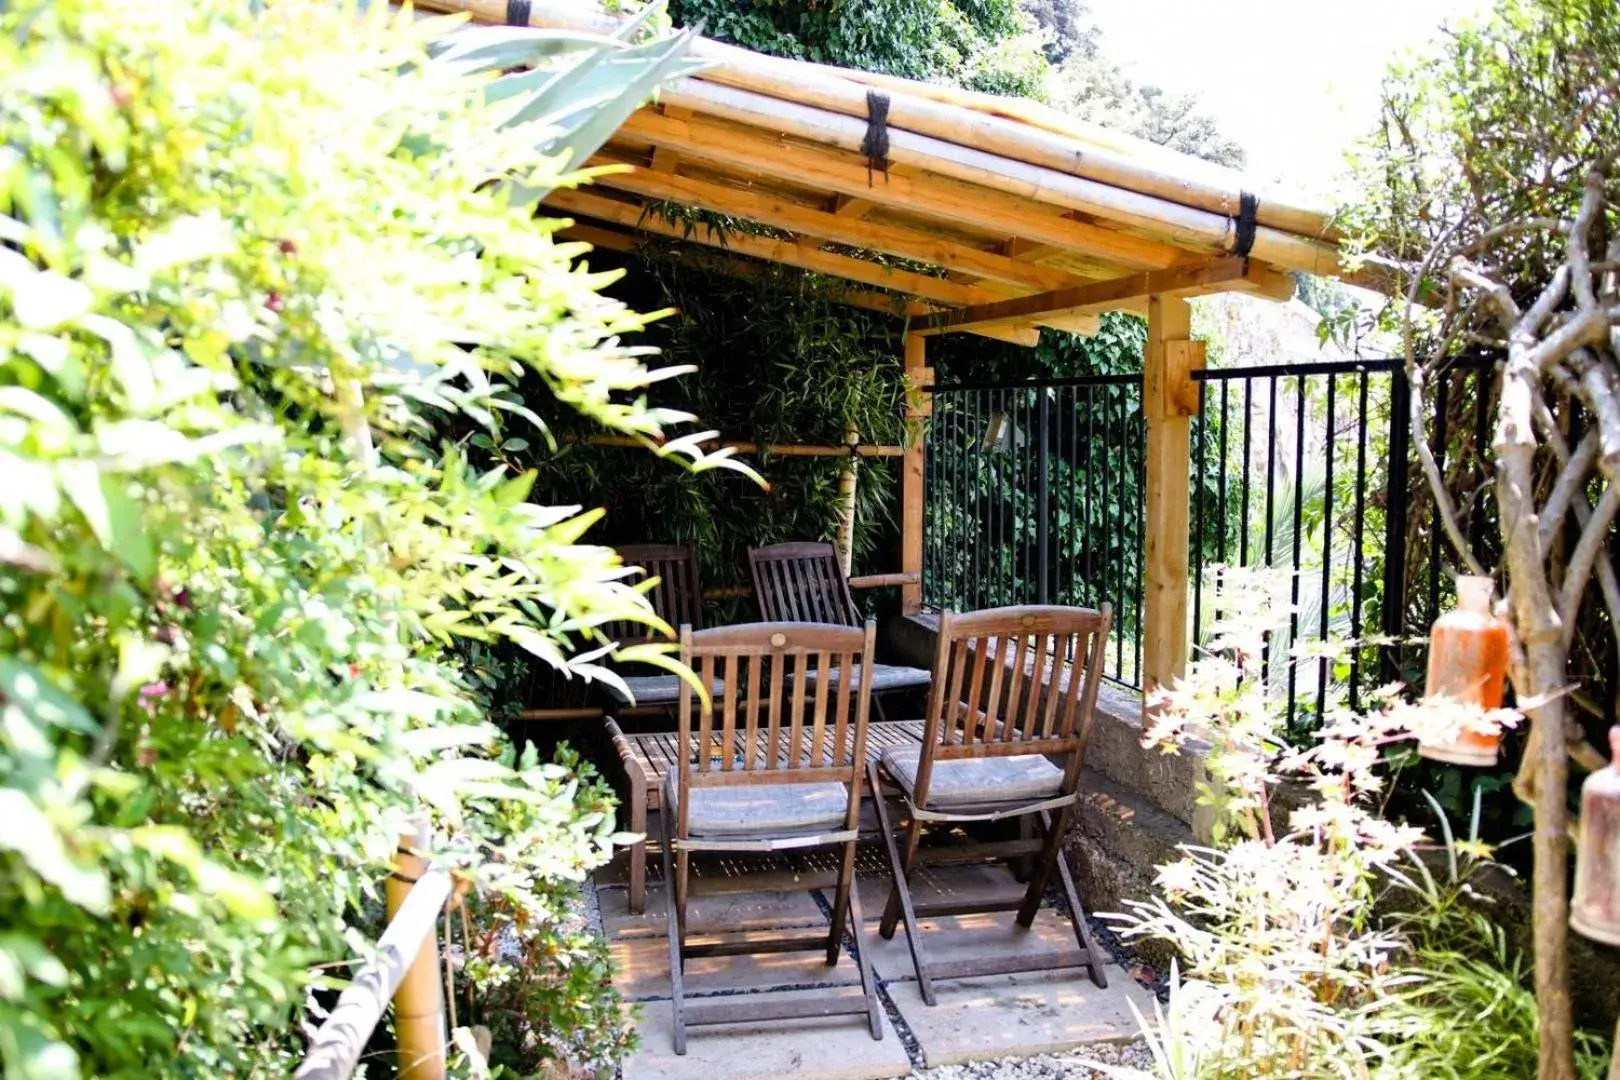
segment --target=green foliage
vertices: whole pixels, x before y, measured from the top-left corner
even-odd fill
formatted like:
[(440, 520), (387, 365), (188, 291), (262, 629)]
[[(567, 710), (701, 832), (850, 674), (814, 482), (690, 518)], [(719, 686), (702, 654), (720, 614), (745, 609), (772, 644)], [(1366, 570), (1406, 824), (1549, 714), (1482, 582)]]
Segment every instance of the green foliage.
[(1037, 44), (1014, 0), (675, 0), (670, 9), (678, 25), (695, 26), (701, 18), (707, 35), (765, 53), (910, 78), (952, 83), (989, 92), (1032, 97), (1042, 97), (1045, 72)]
[[(504, 443), (539, 420), (515, 389), (517, 380), (615, 430), (654, 436), (667, 416), (633, 395), (659, 375), (617, 339), (645, 320), (598, 294), (607, 279), (577, 270), (522, 200), (559, 182), (560, 157), (590, 151), (589, 109), (627, 107), (609, 85), (553, 98), (554, 114), (513, 125), (522, 96), (492, 103), (476, 64), (430, 60), (426, 48), (455, 24), (304, 0), (255, 7), (227, 0), (173, 8), (98, 0), (27, 1), (0, 10), (0, 533), (0, 1013), (0, 1059), (9, 1078), (287, 1075), (303, 1050), (298, 1021), (376, 934), (377, 885), (407, 815), (433, 809), (436, 853), (477, 880), (480, 924), (511, 927), (531, 963), (516, 999), (548, 1034), (505, 1050), (528, 1069), (558, 1052), (609, 1062), (627, 1038), (600, 947), (566, 928), (566, 895), (611, 850), (613, 819), (593, 782), (500, 748), (453, 651), (467, 642), (513, 642), (538, 662), (592, 674), (588, 659), (563, 659), (604, 620), (652, 618), (608, 550), (579, 542), (595, 515), (527, 503), (533, 476), (477, 469), (433, 432), (452, 415)], [(590, 46), (586, 63), (611, 58), (632, 96), (670, 55)], [(583, 85), (573, 45), (504, 31), (550, 53), (546, 69)]]
[[(1387, 81), (1383, 121), (1362, 148), (1358, 171), (1363, 198), (1349, 218), (1363, 246), (1417, 263), (1442, 234), (1464, 243), (1503, 223), (1535, 217), (1573, 218), (1583, 179), (1591, 165), (1620, 146), (1620, 114), (1613, 105), (1620, 92), (1620, 10), (1607, 0), (1499, 0), (1488, 17), (1453, 29), (1430, 54), (1393, 68)], [(1563, 257), (1563, 238), (1556, 230), (1524, 231), (1479, 253), (1489, 271), (1529, 293), (1544, 284)]]
[[(725, 438), (761, 442), (842, 445), (849, 427), (859, 431), (863, 443), (895, 445), (904, 441), (904, 396), (898, 321), (835, 303), (830, 282), (789, 269), (762, 265), (758, 278), (740, 279), (714, 272), (700, 253), (673, 244), (641, 247), (639, 263), (617, 289), (635, 306), (674, 306), (682, 315), (652, 328), (647, 336), (671, 363), (694, 365), (696, 373), (668, 386), (664, 398), (672, 406), (697, 415)], [(769, 482), (768, 490), (726, 473), (693, 474), (625, 449), (563, 440), (554, 455), (544, 451), (537, 459), (540, 487), (556, 500), (606, 506), (603, 536), (614, 542), (682, 542), (695, 546), (706, 586), (742, 584), (746, 547), (791, 540), (833, 538), (842, 459), (749, 455)], [(860, 464), (855, 554), (857, 567), (890, 572), (896, 473), (886, 459), (868, 458)], [(570, 430), (583, 437), (590, 430), (575, 423)], [(732, 606), (723, 615), (744, 614)]]

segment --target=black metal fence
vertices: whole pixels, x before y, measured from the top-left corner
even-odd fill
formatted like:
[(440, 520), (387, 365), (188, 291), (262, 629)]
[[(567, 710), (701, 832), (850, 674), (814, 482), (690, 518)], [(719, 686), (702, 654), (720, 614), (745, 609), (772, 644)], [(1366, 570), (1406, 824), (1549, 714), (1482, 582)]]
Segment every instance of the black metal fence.
[(1141, 658), (1143, 425), (1139, 374), (1013, 384), (966, 384), (936, 387), (926, 463), (924, 602), (935, 609), (966, 610), (1017, 603), (1114, 604), (1116, 632), (1109, 649), (1109, 677), (1135, 687)]
[[(1367, 360), (1200, 371), (1200, 411), (1192, 427), (1191, 536), (1194, 648), (1206, 641), (1215, 613), (1205, 590), (1205, 568), (1218, 563), (1289, 570), (1293, 609), (1286, 640), (1273, 642), (1270, 654), (1281, 657), (1316, 640), (1349, 644), (1339, 657), (1266, 665), (1269, 690), (1285, 700), (1292, 722), (1306, 727), (1319, 715), (1331, 683), (1345, 684), (1356, 703), (1372, 686), (1415, 676), (1423, 661), (1421, 649), (1401, 642), (1424, 634), (1449, 593), (1454, 566), (1417, 468), (1409, 420), (1409, 386), (1398, 361)], [(924, 601), (933, 608), (962, 610), (1013, 603), (1114, 603), (1118, 634), (1110, 649), (1109, 678), (1139, 686), (1143, 557), (1144, 437), (1139, 374), (1011, 384), (965, 384), (936, 386), (926, 474)], [(1483, 456), (1491, 386), (1488, 362), (1455, 366), (1434, 378), (1434, 415), (1424, 434), (1463, 501), (1467, 527), (1478, 537), (1489, 519)]]

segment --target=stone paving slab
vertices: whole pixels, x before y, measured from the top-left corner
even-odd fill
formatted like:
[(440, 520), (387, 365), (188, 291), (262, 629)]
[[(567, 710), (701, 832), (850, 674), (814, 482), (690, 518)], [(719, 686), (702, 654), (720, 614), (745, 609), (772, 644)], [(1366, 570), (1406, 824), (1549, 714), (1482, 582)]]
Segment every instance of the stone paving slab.
[(1138, 1036), (1138, 1027), (1127, 1003), (1133, 999), (1145, 1015), (1152, 1016), (1152, 995), (1115, 965), (1107, 966), (1108, 989), (1098, 989), (1085, 974), (992, 976), (935, 982), (936, 1005), (924, 1005), (915, 980), (889, 983), (888, 992), (919, 1044), (927, 1067), (934, 1068), (970, 1061), (1061, 1052), (1090, 1044), (1130, 1041)]
[[(821, 1080), (872, 1080), (905, 1076), (911, 1071), (909, 1059), (897, 1034), (884, 1016), (882, 1041), (872, 1040), (865, 1016), (846, 1016), (743, 1024), (687, 1029), (687, 1054), (678, 1057), (672, 1050), (672, 1009), (666, 1001), (645, 1003), (639, 1027), (643, 1046), (623, 1062), (622, 1080), (781, 1080), (790, 1076)], [(783, 992), (784, 997), (804, 997), (816, 992)]]
[[(1054, 957), (1054, 968), (1083, 964), (1085, 957), (1067, 917), (1050, 908), (1042, 908), (1028, 931), (1017, 927), (1014, 912), (996, 912), (919, 920), (919, 926), (925, 959), (934, 963), (989, 957), (1044, 955)], [(866, 934), (876, 971), (882, 980), (916, 979), (903, 922), (898, 924), (894, 937), (886, 942), (878, 934), (880, 910), (862, 912), (868, 917)]]
[[(740, 990), (764, 990), (769, 988), (859, 985), (859, 970), (846, 949), (835, 966), (828, 968), (824, 952), (816, 951), (691, 958), (685, 964), (684, 985), (688, 993)], [(626, 938), (608, 943), (615, 967), (614, 986), (630, 1001), (666, 998), (671, 994), (668, 939), (662, 938)], [(721, 935), (725, 940), (782, 937), (782, 931)]]
[[(689, 933), (766, 929), (780, 927), (810, 927), (826, 925), (826, 917), (808, 889), (793, 892), (724, 894), (692, 897), (688, 905)], [(666, 891), (661, 883), (651, 883), (648, 888), (644, 915), (635, 915), (628, 911), (628, 889), (603, 889), (599, 893), (604, 929), (609, 940), (652, 937), (663, 939), (666, 934)]]
[[(921, 867), (915, 873), (912, 888), (913, 902), (922, 903), (939, 900), (970, 901), (994, 901), (1023, 896), (1025, 889), (1003, 865), (978, 864), (959, 866)], [(879, 874), (861, 874), (856, 879), (864, 914), (870, 917), (880, 916), (889, 896), (891, 877), (886, 872)]]

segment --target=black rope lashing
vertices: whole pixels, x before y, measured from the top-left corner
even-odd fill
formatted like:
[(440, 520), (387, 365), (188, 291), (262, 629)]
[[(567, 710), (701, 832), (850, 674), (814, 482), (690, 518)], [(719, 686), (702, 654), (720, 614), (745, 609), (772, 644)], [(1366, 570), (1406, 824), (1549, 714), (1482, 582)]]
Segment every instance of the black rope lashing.
[(530, 0), (507, 0), (506, 6), (505, 25), (526, 27), (530, 25), (531, 9)]
[(1249, 192), (1245, 191), (1240, 194), (1240, 206), (1238, 215), (1235, 221), (1235, 241), (1232, 251), (1234, 255), (1246, 257), (1250, 254), (1255, 240), (1259, 202), (1258, 197)]
[(867, 159), (869, 187), (873, 185), (873, 173), (880, 170), (887, 178), (889, 165), (889, 139), (887, 122), (890, 104), (888, 96), (874, 90), (868, 90), (866, 96), (868, 114), (866, 132), (860, 149)]

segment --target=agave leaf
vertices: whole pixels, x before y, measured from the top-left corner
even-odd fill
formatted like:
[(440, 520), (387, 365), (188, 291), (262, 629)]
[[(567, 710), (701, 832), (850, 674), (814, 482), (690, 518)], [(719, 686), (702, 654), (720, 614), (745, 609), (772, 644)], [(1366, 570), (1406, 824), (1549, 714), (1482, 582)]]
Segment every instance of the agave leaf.
[(469, 74), (492, 69), (503, 70), (516, 67), (530, 67), (544, 60), (583, 50), (610, 51), (620, 46), (613, 37), (569, 30), (513, 27), (475, 27), (450, 34), (429, 48), (430, 55), (440, 63), (456, 65)]

